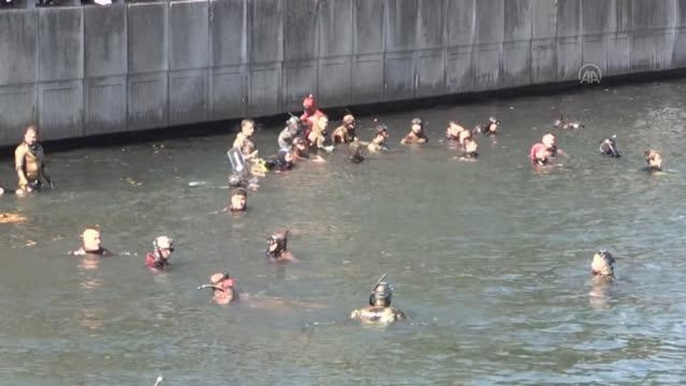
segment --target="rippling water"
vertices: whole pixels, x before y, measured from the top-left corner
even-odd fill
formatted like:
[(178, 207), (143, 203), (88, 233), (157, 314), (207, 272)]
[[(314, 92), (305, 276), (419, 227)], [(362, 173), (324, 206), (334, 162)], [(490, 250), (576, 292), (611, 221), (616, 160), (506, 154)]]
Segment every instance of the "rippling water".
[[(0, 385), (151, 385), (160, 373), (168, 385), (231, 385), (612, 384), (677, 384), (686, 382), (684, 252), (684, 135), (686, 80), (587, 90), (569, 95), (530, 97), (437, 108), (379, 117), (393, 129), (392, 151), (355, 166), (345, 161), (343, 151), (327, 156), (327, 164), (303, 164), (289, 174), (269, 175), (249, 198), (250, 212), (243, 217), (217, 213), (228, 198), (226, 150), (234, 135), (207, 137), (48, 154), (58, 190), (22, 200), (11, 195), (0, 198), (0, 212), (18, 212), (29, 218), (25, 224), (0, 225)], [(407, 312), (413, 321), (388, 328), (369, 328), (345, 321), (351, 309), (364, 305), (371, 285), (385, 271), (396, 288), (393, 304)], [(469, 127), (493, 114), (504, 122), (497, 144), (480, 137), (480, 159), (472, 164), (452, 159), (458, 153), (438, 141), (448, 120), (457, 118)], [(559, 133), (559, 146), (572, 156), (560, 168), (535, 172), (527, 161), (529, 147), (540, 138), (560, 111), (586, 123), (585, 131)], [(211, 273), (227, 268), (250, 299), (228, 309), (211, 304), (208, 293), (195, 290)], [(168, 232), (178, 240), (171, 273), (151, 275), (142, 262), (153, 238)], [(267, 265), (263, 256), (266, 236), (279, 226), (291, 229), (290, 248), (301, 262), (283, 268)], [(104, 244), (119, 255), (101, 260), (70, 257), (65, 252), (78, 246), (80, 230), (96, 224), (103, 228)], [(592, 287), (588, 272), (593, 251), (605, 247), (619, 257), (617, 285), (607, 288)], [(415, 114), (427, 120), (430, 144), (420, 149), (396, 145)], [(640, 172), (646, 147), (661, 149), (668, 175), (653, 176)], [(618, 160), (601, 158), (596, 152), (599, 141), (615, 133), (624, 156)], [(257, 133), (258, 147), (264, 155), (275, 152), (277, 127), (265, 127)], [(0, 170), (0, 182), (16, 181), (8, 160)], [(371, 127), (370, 118), (361, 118), (361, 127)], [(371, 138), (371, 130), (361, 129), (363, 139)]]

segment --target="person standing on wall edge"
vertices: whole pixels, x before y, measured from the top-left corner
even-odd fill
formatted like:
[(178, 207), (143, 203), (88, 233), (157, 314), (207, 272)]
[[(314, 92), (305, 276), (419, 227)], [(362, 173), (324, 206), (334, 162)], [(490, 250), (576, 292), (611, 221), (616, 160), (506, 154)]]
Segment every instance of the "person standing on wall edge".
[(31, 125), (24, 130), (24, 138), (22, 143), (18, 145), (15, 151), (15, 167), (18, 177), (18, 187), (16, 194), (20, 196), (24, 196), (28, 193), (40, 190), (42, 183), (41, 179), (44, 179), (53, 190), (55, 185), (46, 170), (45, 165), (45, 157), (42, 145), (38, 141), (38, 127)]

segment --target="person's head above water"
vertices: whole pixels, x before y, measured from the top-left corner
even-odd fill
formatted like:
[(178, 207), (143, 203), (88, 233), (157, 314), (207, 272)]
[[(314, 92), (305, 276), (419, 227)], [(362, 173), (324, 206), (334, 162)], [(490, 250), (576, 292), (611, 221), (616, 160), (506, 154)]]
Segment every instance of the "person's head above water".
[(591, 266), (591, 271), (593, 275), (604, 277), (614, 277), (614, 268), (615, 260), (611, 254), (607, 251), (603, 250), (594, 254)]
[(420, 118), (416, 117), (412, 119), (411, 124), (411, 131), (416, 134), (418, 135), (422, 133), (423, 131), (424, 125), (423, 121)]
[(30, 146), (31, 146), (35, 145), (38, 141), (38, 128), (34, 125), (28, 125), (24, 130), (24, 134), (23, 139), (26, 144)]
[(316, 100), (314, 96), (311, 94), (304, 98), (303, 102), (303, 106), (304, 112), (308, 115), (312, 115), (316, 112), (317, 108)]
[(354, 129), (356, 125), (356, 121), (355, 117), (351, 114), (348, 114), (343, 117), (343, 125), (350, 130), (350, 129)]
[(166, 236), (158, 236), (153, 240), (154, 254), (159, 257), (163, 259), (167, 260), (175, 250), (174, 245), (174, 241), (172, 237)]
[(599, 148), (600, 152), (605, 155), (617, 158), (621, 156), (617, 148), (616, 135), (613, 136), (604, 140), (601, 144)]
[(476, 158), (478, 154), (477, 152), (478, 148), (478, 144), (477, 143), (474, 139), (473, 137), (468, 137), (464, 139), (463, 143), (465, 154), (466, 157), (471, 158)]
[(268, 247), (266, 252), (267, 256), (272, 257), (278, 258), (281, 254), (287, 251), (287, 239), (289, 231), (287, 230), (278, 230), (271, 235), (267, 240)]
[(644, 151), (644, 156), (649, 168), (658, 170), (661, 169), (662, 165), (662, 160), (661, 155), (655, 150), (651, 149)]
[(239, 187), (240, 188), (233, 189), (231, 193), (230, 204), (229, 210), (235, 212), (241, 212), (247, 210), (247, 190)]
[(210, 283), (213, 289), (214, 297), (214, 301), (219, 304), (228, 304), (234, 299), (235, 295), (235, 282), (233, 278), (226, 272), (221, 272), (210, 275), (210, 279)]
[(542, 138), (542, 143), (545, 145), (546, 149), (551, 150), (556, 148), (557, 144), (557, 140), (555, 135), (551, 133), (546, 133)]
[(390, 307), (392, 299), (393, 291), (393, 287), (389, 282), (382, 281), (375, 287), (370, 295), (369, 300), (369, 305), (377, 307)]
[(362, 152), (362, 146), (360, 140), (356, 137), (355, 140), (348, 145), (348, 156), (350, 161), (354, 163), (361, 163), (364, 159)]
[(389, 131), (387, 126), (382, 124), (375, 126), (376, 137), (383, 137), (384, 139), (389, 137)]
[(255, 126), (255, 122), (251, 119), (245, 119), (241, 121), (241, 131), (244, 136), (249, 138), (250, 137), (254, 134)]
[(101, 234), (99, 230), (92, 228), (86, 228), (82, 234), (82, 247), (85, 252), (95, 252), (101, 250)]

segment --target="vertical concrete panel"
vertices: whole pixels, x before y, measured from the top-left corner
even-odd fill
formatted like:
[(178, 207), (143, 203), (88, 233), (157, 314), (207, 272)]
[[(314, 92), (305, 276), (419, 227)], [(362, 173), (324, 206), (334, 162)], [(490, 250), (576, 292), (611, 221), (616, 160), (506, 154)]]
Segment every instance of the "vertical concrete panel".
[(480, 44), (478, 47), (477, 58), (478, 62), (475, 68), (476, 77), (474, 87), (475, 91), (490, 90), (497, 89), (500, 85), (500, 72), (502, 60), (501, 56), (502, 52), (502, 43), (494, 43), (492, 44)]
[(86, 77), (101, 77), (119, 75), (125, 75), (127, 71), (127, 34), (126, 17), (127, 9), (125, 4), (114, 4), (108, 7), (87, 7), (83, 8), (84, 16), (85, 71)]
[(245, 107), (247, 96), (245, 66), (239, 65), (235, 66), (226, 66), (212, 70), (212, 80), (210, 87), (212, 94), (212, 119), (216, 120), (236, 118), (243, 116), (245, 113)]
[(128, 126), (130, 131), (139, 130), (143, 130), (158, 127), (168, 126), (168, 76), (166, 72), (159, 72), (153, 73), (133, 75), (129, 76), (127, 88), (128, 96), (127, 109), (128, 107)]
[(533, 7), (532, 3), (538, 0), (505, 0), (504, 19), (504, 38), (505, 42), (502, 49), (502, 74), (501, 85), (505, 87), (513, 87), (527, 85), (531, 84), (531, 48)]
[(504, 0), (478, 0), (476, 3), (476, 19), (477, 43), (482, 44), (502, 43), (504, 36)]
[(613, 13), (612, 0), (582, 0), (581, 6), (582, 12), (582, 31), (584, 35), (590, 35), (603, 34), (615, 31), (616, 27), (616, 17)]
[(474, 49), (474, 45), (465, 45), (448, 48), (446, 55), (446, 67), (446, 88), (449, 93), (461, 93), (475, 91), (474, 81), (476, 77), (475, 70), (473, 63)]
[(417, 45), (420, 50), (443, 48), (444, 45), (445, 25), (446, 20), (445, 13), (447, 0), (418, 0), (418, 6)]
[(187, 124), (206, 121), (208, 117), (208, 71), (207, 69), (198, 69), (194, 70), (169, 71), (170, 124), (175, 125)]
[(351, 55), (353, 52), (353, 33), (354, 29), (353, 6), (353, 0), (328, 0), (325, 2), (320, 2), (318, 23), (320, 44), (319, 45), (319, 57), (323, 58), (344, 55)]
[(210, 118), (216, 120), (237, 118), (244, 115), (246, 111), (248, 93), (247, 88), (247, 47), (248, 43), (247, 2), (243, 0), (213, 0), (210, 4), (210, 16), (211, 62), (213, 67), (210, 71), (211, 80), (209, 87), (211, 98)]
[(311, 60), (317, 57), (317, 51), (318, 0), (283, 0), (285, 3), (285, 16), (283, 20), (284, 28), (284, 61), (296, 61)]
[(83, 8), (78, 7), (74, 8), (39, 8), (39, 80), (43, 82), (79, 79), (83, 78), (84, 71), (83, 66), (84, 61), (83, 32)]
[(416, 59), (417, 86), (416, 93), (416, 97), (425, 97), (443, 95), (445, 92), (445, 70), (444, 49), (435, 49), (416, 52)]
[(556, 28), (557, 10), (557, 0), (536, 0), (532, 2), (532, 20), (533, 24), (532, 29), (533, 39), (548, 39), (556, 37), (557, 27)]
[(674, 56), (675, 62), (675, 66), (680, 67), (686, 67), (686, 28), (682, 27), (677, 30), (676, 35), (675, 52)]
[(449, 0), (448, 9), (448, 13), (445, 19), (448, 26), (448, 37), (447, 45), (451, 47), (469, 45), (475, 44), (476, 40), (476, 0)]
[(6, 85), (26, 83), (34, 83), (37, 79), (37, 62), (38, 22), (39, 18), (37, 10), (24, 10), (10, 11), (2, 10), (0, 14), (0, 85)]
[(4, 86), (0, 87), (0, 127), (0, 146), (14, 145), (21, 141), (22, 137), (22, 129), (30, 124), (38, 122), (37, 110), (37, 96), (35, 83), (30, 85), (12, 86)]
[(246, 62), (247, 44), (246, 12), (245, 8), (246, 4), (245, 0), (212, 0), (210, 4), (210, 22), (212, 55), (212, 65), (216, 67), (231, 65), (238, 65)]
[(124, 75), (103, 78), (87, 79), (85, 82), (85, 105), (84, 130), (85, 136), (119, 132), (125, 132), (127, 129), (127, 118), (126, 114), (127, 106), (127, 77)]
[(631, 68), (631, 39), (629, 35), (625, 33), (617, 34), (611, 36), (608, 42), (607, 61), (607, 75), (611, 76), (625, 74), (629, 72)]
[(301, 108), (302, 104), (302, 99), (309, 94), (316, 94), (317, 88), (317, 62), (313, 60), (308, 61), (288, 62), (283, 64), (283, 81), (282, 94), (283, 109), (287, 111), (295, 110)]
[(385, 39), (386, 44), (385, 46), (386, 52), (395, 52), (410, 51), (417, 48), (417, 19), (418, 7), (417, 0), (387, 0)]
[(266, 115), (280, 113), (280, 99), (279, 94), (281, 90), (281, 65), (278, 63), (272, 64), (258, 65), (252, 64), (250, 68), (249, 81), (249, 92), (248, 115)]
[(557, 53), (558, 81), (571, 81), (577, 79), (579, 71), (583, 65), (582, 58), (582, 36), (571, 36), (569, 37), (560, 37), (557, 41)]
[(372, 54), (384, 52), (384, 1), (355, 0), (354, 5), (354, 16), (355, 20), (354, 39), (354, 50), (356, 54)]
[(201, 0), (200, 1), (182, 2), (170, 2), (170, 30), (171, 34), (170, 57), (170, 69), (177, 70), (206, 68), (209, 63), (209, 25), (208, 8), (209, 4), (207, 1)]
[(414, 95), (415, 86), (414, 55), (410, 52), (400, 52), (398, 53), (387, 53), (385, 58), (384, 69), (384, 76), (385, 82), (384, 87), (387, 101), (411, 99)]
[(619, 33), (620, 32), (626, 32), (632, 30), (632, 0), (612, 0), (613, 13), (615, 18), (615, 31)]
[(282, 0), (249, 0), (249, 40), (248, 44), (249, 52), (249, 62), (252, 64), (260, 64), (277, 62), (282, 60), (283, 56), (282, 6)]
[(351, 104), (352, 100), (352, 57), (335, 57), (333, 58), (321, 58), (319, 61), (319, 78), (317, 96), (318, 94), (318, 101), (323, 107), (334, 106), (343, 106)]
[(653, 35), (655, 54), (653, 65), (653, 70), (659, 71), (677, 68), (674, 63), (675, 59), (675, 42), (677, 34), (676, 29), (667, 29), (665, 30), (654, 30)]
[(53, 140), (69, 138), (77, 138), (83, 136), (82, 115), (83, 117), (83, 87), (81, 79), (73, 81), (69, 81), (45, 83), (39, 84), (39, 122), (41, 129), (41, 135), (44, 140)]
[(581, 0), (558, 0), (557, 5), (557, 23), (556, 27), (557, 33), (557, 37), (572, 37), (582, 35), (581, 24)]
[(537, 39), (532, 40), (531, 57), (531, 70), (532, 82), (538, 84), (553, 82), (557, 80), (558, 71), (556, 41), (555, 39)]
[(145, 3), (128, 5), (128, 64), (129, 74), (133, 74), (168, 70), (168, 21), (169, 3), (163, 3)]
[(582, 46), (583, 48), (582, 61), (583, 65), (590, 64), (595, 64), (600, 68), (603, 74), (605, 74), (607, 70), (607, 55), (609, 38), (605, 35), (595, 34), (597, 35), (587, 35), (583, 37), (583, 42)]
[(532, 20), (533, 12), (532, 3), (538, 0), (505, 0), (504, 5), (504, 41), (519, 41), (530, 40), (532, 37)]
[(503, 43), (502, 60), (502, 73), (501, 86), (506, 87), (513, 87), (531, 85), (531, 41), (525, 40), (520, 40)]
[(371, 103), (383, 100), (384, 92), (384, 85), (383, 81), (384, 73), (384, 67), (383, 54), (369, 54), (365, 55), (356, 55), (353, 60), (352, 83), (353, 102), (358, 103)]

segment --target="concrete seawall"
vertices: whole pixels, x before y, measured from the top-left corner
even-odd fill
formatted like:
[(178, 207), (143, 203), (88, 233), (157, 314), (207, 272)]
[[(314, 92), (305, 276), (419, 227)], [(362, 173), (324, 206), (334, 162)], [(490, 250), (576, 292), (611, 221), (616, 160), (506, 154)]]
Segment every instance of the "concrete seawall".
[(38, 121), (45, 140), (51, 140), (140, 130), (300, 110), (301, 97), (313, 92), (323, 107), (348, 106), (576, 80), (580, 68), (587, 63), (597, 64), (605, 76), (686, 68), (686, 0), (213, 0), (114, 4), (108, 7), (84, 6), (0, 10), (0, 147), (18, 142), (24, 125)]

